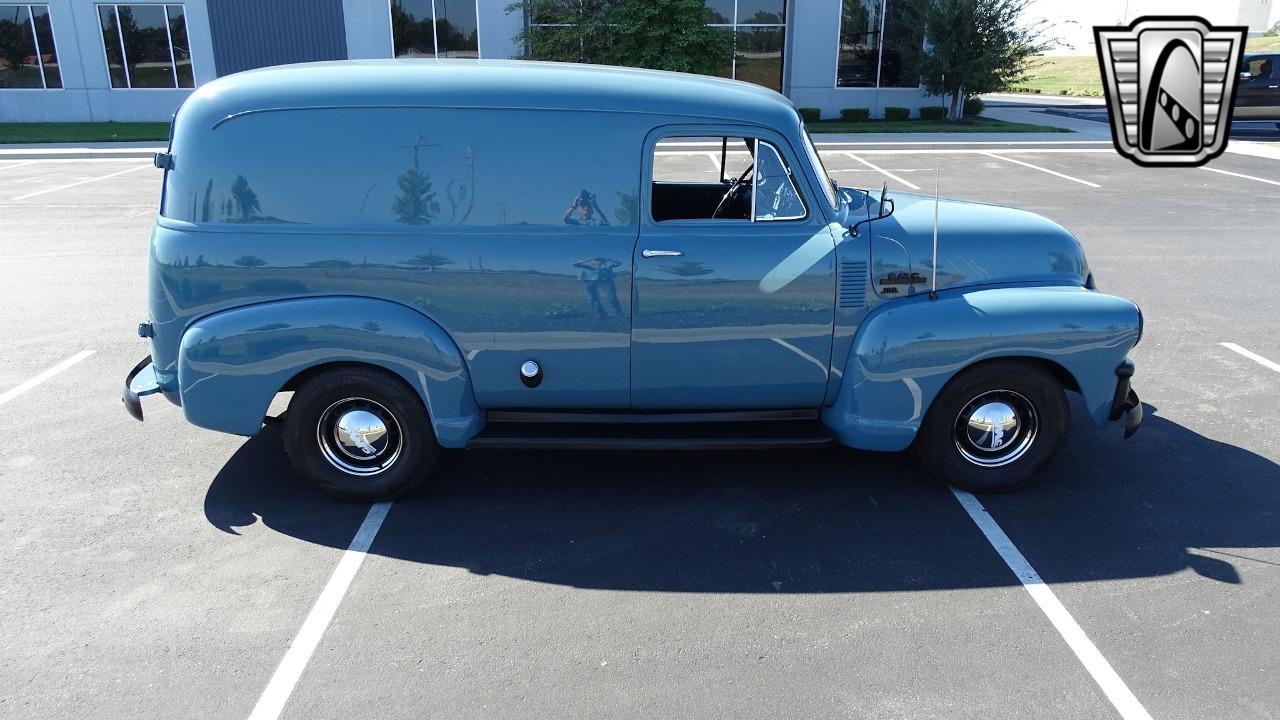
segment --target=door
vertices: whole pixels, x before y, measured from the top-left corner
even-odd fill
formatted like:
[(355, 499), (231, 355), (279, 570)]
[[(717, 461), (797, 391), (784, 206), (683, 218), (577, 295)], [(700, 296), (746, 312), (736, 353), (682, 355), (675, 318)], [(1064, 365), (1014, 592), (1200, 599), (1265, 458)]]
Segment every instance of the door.
[(730, 133), (727, 129), (721, 135), (666, 134), (648, 141), (641, 231), (632, 262), (635, 269), (631, 352), (632, 406), (639, 409), (704, 410), (819, 408), (823, 403), (831, 360), (835, 287), (834, 238), (813, 198), (800, 193), (808, 185), (790, 170), (798, 166), (781, 137), (761, 132)]

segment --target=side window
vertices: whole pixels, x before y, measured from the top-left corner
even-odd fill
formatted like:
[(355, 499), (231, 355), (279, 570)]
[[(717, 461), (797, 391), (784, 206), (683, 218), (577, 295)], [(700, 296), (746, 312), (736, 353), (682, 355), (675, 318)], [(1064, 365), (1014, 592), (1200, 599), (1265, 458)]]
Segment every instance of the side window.
[(788, 169), (774, 145), (752, 137), (666, 137), (656, 144), (652, 159), (651, 211), (654, 221), (689, 220), (761, 221), (804, 218), (807, 213)]
[(1266, 57), (1252, 59), (1248, 63), (1248, 69), (1253, 77), (1263, 79), (1272, 77), (1273, 63), (1272, 58)]
[(798, 219), (805, 217), (806, 211), (792, 178), (790, 169), (786, 167), (776, 148), (768, 143), (760, 142), (758, 146), (754, 183), (756, 196), (754, 216), (755, 221)]

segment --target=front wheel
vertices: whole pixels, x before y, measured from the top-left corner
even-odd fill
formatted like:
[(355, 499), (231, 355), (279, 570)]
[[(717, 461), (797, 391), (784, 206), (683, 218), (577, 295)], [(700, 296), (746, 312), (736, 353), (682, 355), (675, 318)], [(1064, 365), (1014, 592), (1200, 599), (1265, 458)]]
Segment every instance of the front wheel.
[(397, 497), (418, 485), (429, 473), (439, 450), (425, 409), (419, 397), (397, 377), (374, 368), (348, 367), (322, 371), (297, 389), (283, 420), (284, 448), (296, 470), (316, 483), (323, 491), (345, 500), (369, 502)]
[(951, 380), (934, 401), (920, 429), (914, 448), (924, 463), (938, 478), (959, 489), (976, 492), (1006, 491), (1028, 482), (1046, 465), (1065, 443), (1069, 421), (1069, 408), (1062, 387), (1054, 376), (1039, 366), (1025, 361), (994, 361), (967, 369)]

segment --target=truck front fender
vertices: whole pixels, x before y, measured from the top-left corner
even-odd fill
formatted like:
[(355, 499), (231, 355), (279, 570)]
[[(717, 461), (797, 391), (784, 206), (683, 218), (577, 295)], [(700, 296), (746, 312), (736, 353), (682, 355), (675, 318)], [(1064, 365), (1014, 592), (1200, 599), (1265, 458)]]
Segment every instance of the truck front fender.
[(1116, 370), (1140, 336), (1139, 309), (1127, 300), (1077, 287), (1015, 286), (940, 292), (936, 302), (924, 295), (885, 303), (869, 314), (856, 333), (835, 402), (823, 412), (823, 419), (844, 445), (891, 452), (908, 448), (938, 391), (959, 371), (983, 360), (1016, 357), (1044, 360), (1068, 372), (1082, 396), (1092, 420), (1099, 425), (1107, 423), (1117, 384)]
[(274, 395), (299, 373), (318, 366), (336, 363), (352, 363), (376, 366), (396, 374), (419, 393), (427, 409), (440, 445), (459, 448), (483, 427), (483, 417), (476, 404), (466, 364), (455, 343), (439, 325), (416, 310), (393, 302), (359, 297), (322, 297), (262, 303), (224, 311), (194, 322), (182, 335), (178, 361), (178, 386), (186, 419), (198, 426), (239, 435), (256, 435)]

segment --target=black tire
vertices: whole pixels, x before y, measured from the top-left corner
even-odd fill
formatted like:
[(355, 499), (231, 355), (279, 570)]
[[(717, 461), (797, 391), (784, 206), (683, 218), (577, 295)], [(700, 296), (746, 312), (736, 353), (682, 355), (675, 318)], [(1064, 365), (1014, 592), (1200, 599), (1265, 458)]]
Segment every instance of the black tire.
[(419, 396), (395, 375), (374, 368), (346, 367), (320, 372), (297, 388), (283, 419), (284, 448), (296, 470), (316, 483), (323, 491), (346, 501), (373, 502), (400, 496), (417, 486), (429, 475), (439, 450), (427, 413)]
[(974, 492), (997, 492), (1011, 490), (1032, 480), (1064, 445), (1070, 421), (1069, 407), (1062, 386), (1050, 372), (1031, 361), (1000, 360), (983, 363), (962, 371), (946, 385), (933, 402), (917, 435), (915, 449), (926, 466), (941, 480), (959, 489)]

